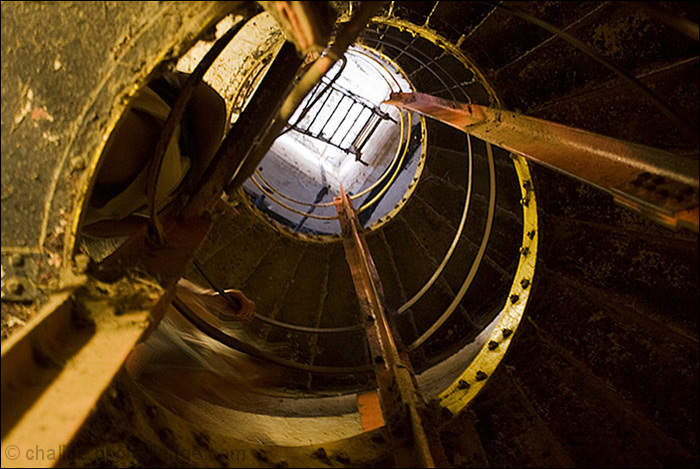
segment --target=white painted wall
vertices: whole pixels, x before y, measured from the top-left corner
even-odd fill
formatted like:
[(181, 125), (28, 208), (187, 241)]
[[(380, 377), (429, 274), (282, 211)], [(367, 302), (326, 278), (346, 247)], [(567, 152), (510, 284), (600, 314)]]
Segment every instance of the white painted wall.
[[(401, 136), (399, 111), (394, 106), (382, 105), (381, 109), (389, 114), (396, 122), (382, 120), (363, 148), (363, 161), (368, 162), (368, 167), (356, 161), (354, 155), (346, 153), (334, 146), (292, 130), (279, 137), (259, 166), (259, 170), (265, 180), (279, 192), (294, 200), (313, 203), (323, 186), (329, 187), (329, 193), (319, 203), (331, 202), (334, 196), (339, 194), (341, 183), (348, 193), (355, 194), (372, 185), (385, 171), (397, 154)], [(339, 87), (356, 95), (371, 105), (378, 106), (394, 91), (411, 91), (410, 83), (388, 63), (382, 61), (378, 54), (354, 46), (346, 55), (347, 63), (341, 75), (335, 83)], [(326, 133), (331, 134), (350, 106), (350, 100), (346, 98), (336, 112), (340, 97), (333, 95), (319, 112), (318, 107), (324, 98), (299, 123), (300, 127), (307, 128), (313, 120), (312, 131), (319, 131), (327, 122)], [(413, 155), (405, 155), (413, 162), (397, 179), (369, 222), (373, 222), (391, 210), (404, 195), (415, 174), (420, 151)], [(304, 228), (323, 233), (339, 233), (339, 222), (309, 218), (304, 223)], [(288, 210), (266, 197), (264, 201), (265, 205), (295, 225), (306, 217)], [(334, 216), (335, 210), (333, 206), (314, 208), (313, 215)], [(280, 201), (305, 213), (311, 208), (276, 196)], [(259, 196), (262, 192), (249, 180), (243, 187), (250, 194)], [(349, 144), (360, 130), (359, 124), (352, 129), (347, 122), (344, 127), (352, 130), (344, 144)], [(306, 103), (305, 101), (289, 121), (296, 123)], [(330, 80), (337, 72), (339, 63), (327, 75)], [(332, 142), (339, 143), (342, 127)]]

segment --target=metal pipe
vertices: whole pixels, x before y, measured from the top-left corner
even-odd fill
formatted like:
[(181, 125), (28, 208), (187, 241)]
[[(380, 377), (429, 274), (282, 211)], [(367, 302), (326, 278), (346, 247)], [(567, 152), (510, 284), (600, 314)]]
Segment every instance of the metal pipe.
[(400, 337), (393, 330), (385, 311), (383, 289), (352, 203), (341, 187), (341, 195), (335, 201), (342, 230), (343, 245), (364, 320), (378, 388), (381, 407), (393, 444), (396, 467), (446, 467), (446, 458), (435, 428), (431, 423), (432, 417), (420, 393), (408, 356), (400, 341)]
[(353, 43), (372, 17), (383, 7), (384, 2), (376, 2), (362, 2), (356, 13), (337, 36), (333, 44), (311, 67), (303, 76), (293, 91), (289, 94), (280, 111), (281, 120), (287, 121), (309, 92), (344, 54), (346, 49)]
[[(322, 137), (325, 129), (328, 125), (330, 122), (331, 118), (329, 116), (329, 118), (322, 127), (316, 135), (310, 135), (314, 137), (321, 139), (320, 137)], [(341, 94), (341, 98), (340, 99), (336, 104), (333, 110), (330, 114), (331, 117), (335, 115), (342, 102), (344, 101), (346, 97), (345, 96)]]
[[(320, 107), (318, 112), (314, 115), (314, 117), (310, 123), (306, 128), (310, 130), (311, 128), (320, 114), (320, 110), (324, 108), (329, 99), (332, 94), (333, 89), (329, 86), (317, 97), (320, 98), (325, 92), (326, 96), (323, 102)], [(290, 125), (290, 129), (296, 129), (296, 125), (300, 123), (301, 119), (297, 123)]]
[[(352, 109), (357, 103), (353, 101), (352, 103), (351, 101), (350, 108), (342, 114), (344, 114), (339, 124), (333, 133), (328, 138), (329, 143), (330, 143), (343, 125), (346, 121)], [(347, 131), (345, 135), (338, 144), (339, 148), (342, 145), (340, 145), (347, 136)]]
[(612, 194), (617, 202), (631, 208), (671, 228), (681, 226), (698, 231), (698, 160), (683, 157), (661, 150), (600, 135), (548, 121), (480, 105), (458, 103), (419, 93), (394, 93), (385, 103), (422, 113), (479, 138)]
[[(316, 104), (324, 94), (328, 93), (323, 103), (319, 109), (319, 113), (329, 98), (333, 88), (333, 84), (336, 82), (343, 72), (347, 64), (347, 60), (344, 55), (340, 60), (342, 61), (340, 68), (334, 76), (319, 93), (313, 96), (313, 91), (319, 88), (323, 83), (320, 79), (312, 90), (312, 94), (307, 104), (300, 114), (295, 124), (293, 124), (282, 132), (280, 135), (285, 133), (295, 126), (299, 125), (306, 115)], [(311, 123), (307, 128), (310, 129), (318, 115), (318, 111)]]

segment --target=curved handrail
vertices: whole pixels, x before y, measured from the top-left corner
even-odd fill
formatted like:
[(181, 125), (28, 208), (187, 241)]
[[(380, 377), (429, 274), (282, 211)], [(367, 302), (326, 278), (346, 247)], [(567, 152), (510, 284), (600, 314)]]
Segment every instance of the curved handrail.
[(402, 314), (414, 305), (432, 286), (441, 274), (449, 261), (461, 237), (467, 219), (471, 196), (473, 177), (472, 178), (473, 158), (473, 152), (471, 142), (471, 136), (467, 134), (468, 152), (468, 168), (469, 176), (463, 211), (457, 231), (450, 246), (441, 263), (431, 277), (421, 289), (410, 299), (397, 310), (397, 314)]
[(496, 187), (495, 174), (495, 167), (493, 157), (492, 146), (487, 141), (486, 145), (489, 164), (490, 189), (489, 192), (489, 208), (485, 227), (481, 243), (474, 262), (463, 284), (454, 299), (445, 311), (432, 326), (407, 347), (409, 351), (413, 351), (421, 345), (435, 333), (451, 316), (461, 302), (475, 276), (485, 252), (493, 223), (495, 208)]
[(283, 367), (289, 368), (312, 373), (335, 374), (345, 374), (367, 372), (374, 371), (371, 365), (340, 367), (325, 366), (302, 364), (279, 357), (271, 353), (260, 350), (227, 334), (219, 329), (213, 326), (199, 316), (180, 300), (176, 297), (172, 303), (176, 310), (199, 330), (213, 339), (228, 347), (256, 358), (270, 362)]
[[(256, 311), (254, 318), (264, 323), (296, 332), (323, 334), (337, 334), (364, 331), (364, 326), (359, 325), (331, 328), (316, 328), (285, 323), (276, 320), (259, 314)], [(240, 309), (241, 305), (238, 300), (227, 293), (213, 278), (206, 270), (199, 260), (195, 258), (193, 263), (200, 273), (216, 292), (220, 295), (235, 309)]]

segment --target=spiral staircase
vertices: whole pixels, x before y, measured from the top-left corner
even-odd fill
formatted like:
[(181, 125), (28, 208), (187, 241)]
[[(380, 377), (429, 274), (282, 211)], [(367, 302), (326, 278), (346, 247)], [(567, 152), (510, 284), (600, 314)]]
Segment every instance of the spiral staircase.
[[(524, 252), (522, 186), (507, 152), (498, 149), (495, 158), (497, 198), (488, 246), (471, 285), (451, 319), (411, 355), (417, 374), (442, 361), (480, 334), (508, 302), (520, 255), (540, 257), (531, 306), (511, 351), (490, 384), (468, 411), (484, 449), (479, 455), (491, 466), (622, 466), (697, 464), (697, 402), (694, 318), (697, 302), (697, 250), (695, 234), (669, 232), (612, 205), (604, 195), (539, 166), (532, 167), (539, 210), (539, 249)], [(361, 36), (360, 43), (385, 55), (404, 71), (417, 91), (453, 99), (508, 108), (612, 136), (692, 155), (696, 146), (647, 108), (630, 87), (555, 37), (495, 6), (437, 2), (392, 2), (389, 21), (375, 21)], [(199, 255), (207, 270), (226, 285), (241, 288), (255, 301), (260, 312), (282, 322), (318, 328), (345, 327), (362, 321), (341, 243), (300, 240), (261, 217), (243, 198), (237, 217), (221, 219)], [(430, 119), (425, 121), (427, 147), (424, 170), (412, 194), (395, 217), (366, 235), (385, 290), (388, 309), (396, 311), (425, 284), (443, 259), (459, 226), (469, 179), (466, 135)], [(697, 76), (697, 46), (668, 28), (652, 23), (628, 5), (600, 4), (527, 4), (518, 6), (599, 48), (691, 116), (693, 95), (684, 76)], [(433, 324), (454, 298), (475, 259), (488, 214), (488, 161), (485, 143), (475, 141), (468, 223), (444, 272), (422, 298), (396, 319), (403, 341), (409, 344)], [(315, 365), (360, 366), (369, 359), (363, 334), (316, 335), (260, 325), (257, 330), (268, 342), (294, 344), (294, 359)], [(372, 385), (371, 375), (352, 374), (344, 376), (310, 376), (303, 386), (310, 390), (361, 389)], [(464, 450), (474, 441), (460, 441), (461, 426), (445, 424), (445, 444), (454, 465), (469, 464), (476, 453)], [(468, 57), (478, 73), (457, 59), (455, 49)], [(205, 281), (194, 271), (192, 278)]]

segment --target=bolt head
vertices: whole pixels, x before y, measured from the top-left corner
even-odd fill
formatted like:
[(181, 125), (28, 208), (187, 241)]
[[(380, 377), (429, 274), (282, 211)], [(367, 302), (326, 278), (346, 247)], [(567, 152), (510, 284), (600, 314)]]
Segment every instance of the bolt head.
[(15, 295), (21, 295), (25, 290), (24, 281), (18, 277), (10, 277), (5, 284), (5, 285), (8, 292)]
[(9, 261), (12, 266), (16, 267), (20, 267), (24, 265), (24, 257), (20, 254), (13, 254), (9, 257)]
[(86, 168), (86, 163), (84, 158), (80, 156), (76, 156), (72, 158), (71, 158), (69, 162), (70, 170), (74, 172), (81, 171)]
[(340, 462), (345, 464), (350, 462), (350, 458), (349, 457), (345, 451), (341, 450), (336, 455), (336, 459)]

